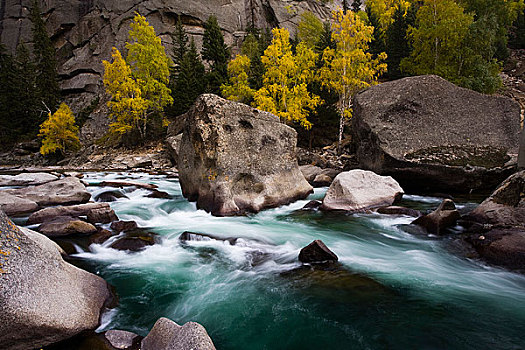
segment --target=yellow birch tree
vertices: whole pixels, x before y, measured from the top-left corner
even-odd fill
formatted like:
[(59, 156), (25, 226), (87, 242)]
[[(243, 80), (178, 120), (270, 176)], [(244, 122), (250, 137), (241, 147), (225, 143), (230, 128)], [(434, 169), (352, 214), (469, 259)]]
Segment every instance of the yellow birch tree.
[(336, 92), (340, 96), (337, 105), (340, 116), (340, 123), (338, 141), (340, 147), (346, 118), (350, 119), (352, 115), (352, 98), (359, 91), (377, 83), (377, 78), (387, 70), (385, 53), (380, 53), (375, 60), (367, 50), (372, 37), (374, 28), (365, 24), (354, 12), (348, 10), (345, 15), (342, 9), (333, 12), (332, 39), (336, 44), (336, 49), (326, 48), (323, 53), (323, 66), (320, 71), (320, 80), (322, 85), (332, 91)]
[(136, 129), (139, 133), (142, 140), (146, 138), (148, 122), (151, 116), (156, 114), (162, 117), (164, 122), (163, 108), (173, 103), (170, 90), (167, 86), (169, 82), (169, 67), (173, 64), (166, 54), (160, 38), (156, 36), (154, 29), (145, 18), (137, 13), (130, 27), (129, 40), (126, 44), (128, 54), (125, 62), (117, 49), (113, 47), (113, 64), (103, 60), (105, 69), (104, 82), (107, 91), (113, 99), (108, 104), (111, 110), (111, 116), (115, 121), (110, 128), (110, 133), (124, 134)]
[(251, 61), (247, 55), (240, 54), (228, 63), (228, 72), (230, 84), (223, 84), (221, 87), (222, 93), (225, 98), (235, 101), (245, 103), (249, 103), (255, 92), (250, 86), (248, 73), (250, 69)]
[(317, 54), (303, 42), (298, 44), (295, 55), (292, 53), (288, 30), (281, 28), (274, 28), (272, 32), (273, 36), (272, 42), (265, 51), (261, 59), (265, 69), (263, 77), (263, 87), (254, 94), (254, 106), (261, 109), (279, 116), (282, 121), (286, 122), (291, 121), (300, 123), (302, 127), (309, 129), (312, 125), (307, 119), (309, 112), (314, 109), (321, 101), (320, 97), (308, 91), (307, 84), (315, 79), (315, 65)]
[(59, 151), (62, 155), (67, 150), (72, 150), (74, 151), (80, 149), (80, 142), (78, 136), (79, 127), (75, 125), (75, 119), (73, 114), (69, 107), (64, 103), (62, 103), (54, 114), (48, 113), (48, 118), (41, 124), (40, 129), (39, 137), (43, 137), (42, 145), (40, 149), (40, 154), (45, 155)]

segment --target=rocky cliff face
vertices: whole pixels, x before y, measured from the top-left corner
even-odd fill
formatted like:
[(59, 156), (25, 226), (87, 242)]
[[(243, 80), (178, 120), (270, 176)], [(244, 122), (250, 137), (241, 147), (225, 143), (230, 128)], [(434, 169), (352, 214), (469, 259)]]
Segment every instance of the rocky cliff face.
[[(76, 113), (86, 108), (98, 98), (90, 117), (82, 130), (82, 137), (86, 140), (92, 139), (104, 132), (107, 122), (105, 104), (107, 98), (103, 92), (102, 79), (103, 71), (102, 60), (108, 60), (113, 46), (123, 51), (131, 20), (136, 12), (144, 15), (153, 26), (170, 54), (172, 44), (170, 34), (173, 30), (176, 20), (180, 15), (188, 33), (195, 38), (197, 44), (200, 48), (206, 19), (212, 14), (216, 15), (223, 31), (227, 45), (235, 47), (240, 44), (245, 34), (245, 30), (252, 25), (261, 28), (279, 26), (289, 28), (293, 34), (301, 13), (308, 9), (322, 18), (329, 18), (331, 10), (340, 5), (341, 1), (333, 1), (329, 5), (317, 0), (290, 1), (276, 0), (91, 0), (40, 0), (48, 31), (57, 50), (62, 92)], [(0, 0), (0, 41), (13, 52), (18, 44), (30, 42), (31, 36), (31, 24), (28, 18), (31, 0)]]

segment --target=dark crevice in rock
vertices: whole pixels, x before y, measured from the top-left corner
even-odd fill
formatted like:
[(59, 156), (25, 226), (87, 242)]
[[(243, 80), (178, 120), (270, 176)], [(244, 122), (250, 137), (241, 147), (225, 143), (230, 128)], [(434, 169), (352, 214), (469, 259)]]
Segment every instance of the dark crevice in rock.
[(93, 69), (89, 68), (80, 68), (67, 73), (68, 74), (63, 73), (59, 75), (59, 78), (63, 80), (71, 79), (81, 74), (92, 74), (94, 75), (101, 76), (101, 74)]

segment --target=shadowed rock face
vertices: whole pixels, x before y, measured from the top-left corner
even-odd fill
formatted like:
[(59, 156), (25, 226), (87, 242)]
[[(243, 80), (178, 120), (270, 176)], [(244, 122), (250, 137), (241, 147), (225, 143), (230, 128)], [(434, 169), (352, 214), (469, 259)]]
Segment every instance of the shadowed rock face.
[(394, 176), (406, 190), (466, 192), (493, 188), (514, 171), (515, 167), (508, 165), (515, 163), (518, 152), (520, 125), (520, 109), (517, 103), (505, 97), (485, 95), (458, 87), (436, 76), (418, 76), (381, 84), (357, 94), (354, 100), (353, 130), (360, 166), (380, 174)]
[(94, 330), (98, 325), (101, 310), (110, 299), (111, 294), (107, 284), (102, 278), (79, 269), (65, 262), (60, 255), (60, 248), (46, 237), (27, 229), (20, 230), (0, 211), (0, 251), (6, 259), (2, 259), (0, 269), (0, 341), (3, 350), (21, 350), (37, 348), (69, 338), (83, 331)]
[[(284, 27), (294, 32), (302, 12), (309, 9), (323, 19), (329, 18), (331, 9), (335, 8), (336, 4), (325, 4), (318, 0), (296, 1), (264, 0), (193, 0), (181, 1), (159, 0), (58, 0), (54, 1), (39, 1), (48, 31), (57, 50), (62, 90), (75, 114), (90, 105), (97, 97), (101, 97), (83, 128), (81, 134), (83, 139), (92, 140), (103, 135), (107, 128), (108, 121), (102, 82), (103, 68), (101, 61), (111, 59), (111, 48), (114, 46), (123, 51), (128, 34), (129, 25), (136, 11), (145, 16), (160, 37), (168, 53), (172, 53), (172, 40), (170, 36), (179, 15), (187, 31), (200, 49), (205, 22), (210, 15), (216, 15), (225, 37), (226, 44), (233, 47), (239, 47), (244, 37), (246, 28), (253, 27), (261, 28)], [(1, 0), (0, 5), (0, 42), (13, 52), (20, 43), (29, 42), (31, 38), (31, 24), (28, 18), (31, 0)]]
[(295, 155), (296, 133), (293, 129), (281, 123), (276, 116), (250, 107), (246, 105), (225, 100), (214, 95), (206, 94), (200, 97), (186, 116), (187, 120), (181, 142), (179, 158), (179, 177), (183, 195), (191, 201), (196, 201), (198, 207), (219, 216), (239, 215), (289, 203), (295, 200), (305, 198), (313, 189), (307, 182), (299, 169)]

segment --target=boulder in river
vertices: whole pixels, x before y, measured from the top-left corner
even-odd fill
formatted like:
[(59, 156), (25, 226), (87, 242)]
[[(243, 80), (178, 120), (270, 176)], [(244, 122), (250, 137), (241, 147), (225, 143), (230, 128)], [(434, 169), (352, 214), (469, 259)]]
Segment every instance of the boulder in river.
[(321, 209), (326, 210), (336, 210), (353, 212), (366, 210), (391, 205), (403, 196), (404, 192), (400, 186), (392, 177), (382, 176), (376, 174), (370, 171), (360, 170), (351, 170), (351, 171), (340, 173), (334, 180), (330, 186), (325, 196)]
[(114, 210), (109, 207), (105, 207), (101, 208), (98, 208), (92, 209), (87, 212), (87, 220), (91, 223), (95, 224), (96, 223), (100, 223), (104, 224), (119, 220), (118, 219), (118, 218), (114, 211)]
[(11, 216), (25, 214), (37, 210), (40, 206), (35, 202), (26, 198), (22, 198), (9, 194), (4, 191), (0, 191), (0, 210), (4, 211), (6, 214)]
[(111, 244), (110, 247), (117, 250), (129, 251), (133, 252), (137, 252), (142, 250), (149, 246), (154, 245), (157, 241), (157, 235), (152, 233), (146, 232), (139, 230), (131, 232), (127, 232), (125, 236), (120, 238)]
[(0, 212), (0, 250), (4, 258), (0, 263), (0, 341), (3, 350), (21, 350), (39, 348), (71, 337), (84, 331), (93, 330), (98, 327), (101, 311), (112, 299), (109, 286), (103, 279), (67, 263), (62, 259), (59, 246), (41, 234), (25, 229), (21, 230), (12, 223), (3, 212)]
[(53, 181), (58, 180), (58, 176), (47, 173), (23, 173), (15, 175), (0, 175), (0, 186), (22, 186), (39, 185), (47, 183)]
[(126, 331), (120, 330), (109, 330), (104, 333), (104, 338), (110, 343), (113, 348), (118, 349), (126, 350), (134, 348), (138, 349), (139, 348), (142, 337), (134, 333)]
[(194, 322), (188, 322), (181, 326), (174, 322), (166, 318), (159, 318), (147, 336), (141, 341), (141, 350), (215, 350), (214, 344), (203, 326)]
[(465, 218), (479, 223), (486, 224), (508, 226), (518, 226), (525, 227), (525, 171), (520, 171), (503, 181), (495, 191), (474, 210)]
[(180, 149), (178, 166), (180, 182), (183, 194), (191, 201), (196, 201), (198, 207), (218, 216), (239, 215), (289, 203), (304, 198), (314, 190), (307, 182), (299, 169), (295, 155), (297, 135), (296, 131), (280, 122), (277, 116), (250, 107), (246, 105), (226, 100), (210, 94), (200, 96), (187, 114)]
[(299, 261), (306, 263), (319, 263), (334, 262), (338, 260), (337, 255), (330, 250), (321, 240), (315, 240), (307, 246), (301, 249), (299, 256)]
[(98, 202), (112, 202), (116, 201), (121, 198), (129, 198), (119, 190), (108, 190), (103, 192), (96, 195), (94, 199)]
[(115, 221), (111, 223), (110, 227), (113, 231), (118, 232), (122, 232), (134, 230), (138, 228), (137, 222), (133, 221)]
[(34, 224), (52, 220), (54, 217), (61, 216), (69, 216), (74, 217), (83, 216), (87, 216), (91, 210), (100, 209), (104, 209), (106, 210), (111, 209), (108, 203), (87, 203), (85, 204), (76, 205), (68, 206), (61, 206), (46, 208), (40, 210), (30, 215), (28, 219), (27, 224)]
[(357, 94), (354, 99), (353, 136), (358, 160), (361, 167), (383, 175), (392, 175), (406, 190), (422, 192), (454, 192), (467, 193), (473, 190), (492, 189), (514, 171), (518, 152), (520, 128), (520, 106), (508, 97), (485, 95), (456, 86), (437, 76), (415, 76), (377, 85)]
[(4, 191), (7, 193), (22, 198), (30, 200), (35, 202), (39, 205), (79, 204), (87, 202), (91, 198), (91, 194), (86, 189), (84, 185), (77, 177), (66, 177), (65, 178), (36, 186), (32, 186), (16, 189), (9, 189)]
[(446, 229), (455, 225), (457, 221), (461, 216), (455, 206), (454, 202), (449, 199), (445, 199), (438, 207), (436, 210), (426, 215), (420, 217), (411, 223), (417, 225), (424, 228), (428, 233), (436, 234), (438, 235), (443, 234)]
[(97, 231), (96, 227), (89, 223), (79, 219), (66, 216), (57, 216), (53, 220), (45, 222), (38, 227), (38, 232), (39, 232), (49, 237), (57, 237), (78, 234), (84, 235), (88, 234), (92, 234)]
[(482, 234), (476, 234), (468, 236), (467, 241), (472, 244), (481, 258), (492, 264), (525, 271), (525, 230), (518, 228), (494, 228)]

